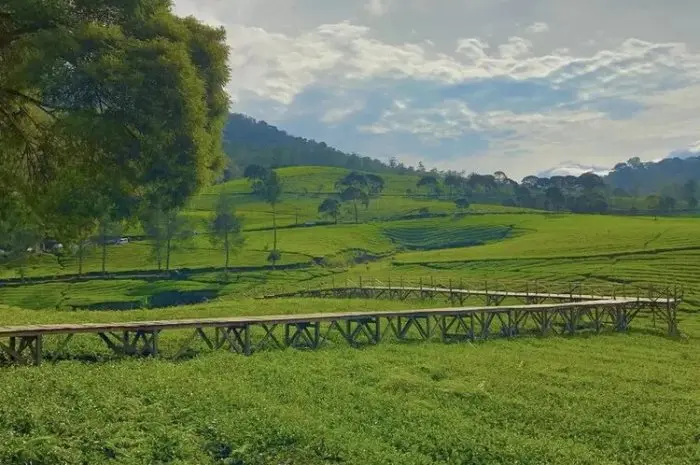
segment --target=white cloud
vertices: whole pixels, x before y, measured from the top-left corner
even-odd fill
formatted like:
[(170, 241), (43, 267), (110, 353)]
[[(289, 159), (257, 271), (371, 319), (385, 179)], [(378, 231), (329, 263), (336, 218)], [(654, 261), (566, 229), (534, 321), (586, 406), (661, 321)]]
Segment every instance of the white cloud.
[(365, 9), (370, 15), (375, 16), (382, 16), (386, 14), (389, 10), (390, 4), (390, 0), (369, 0), (369, 2), (365, 5)]
[[(606, 15), (603, 0), (592, 0), (590, 5), (573, 16), (560, 3), (538, 0), (552, 9), (534, 7), (531, 17), (494, 1), (456, 2), (444, 0), (437, 9), (422, 1), (399, 2), (335, 3), (331, 0), (261, 0), (251, 1), (176, 0), (177, 9), (226, 26), (231, 50), (232, 79), (229, 88), (235, 102), (234, 109), (268, 119), (284, 128), (285, 118), (306, 121), (310, 138), (317, 126), (326, 137), (332, 127), (351, 135), (336, 134), (338, 141), (372, 135), (371, 144), (363, 146), (370, 156), (383, 156), (389, 140), (398, 134), (413, 135), (420, 141), (412, 150), (426, 162), (453, 168), (457, 165), (487, 170), (505, 163), (519, 173), (543, 170), (573, 159), (583, 165), (607, 166), (635, 155), (650, 159), (696, 142), (700, 128), (700, 63), (700, 33), (693, 45), (673, 38), (675, 33), (692, 40), (693, 27), (684, 24), (688, 11), (668, 0), (665, 8), (676, 13), (676, 28), (657, 26), (653, 16), (665, 10), (651, 6), (647, 17), (625, 17), (613, 31), (608, 20), (626, 10), (619, 5)], [(488, 141), (488, 147), (453, 147), (464, 137), (476, 134)], [(470, 91), (442, 94), (436, 90), (462, 84), (470, 85)], [(285, 24), (273, 24), (269, 12), (285, 8)], [(361, 114), (363, 118), (352, 129), (341, 124)], [(317, 91), (324, 91), (324, 102), (306, 101)], [(519, 36), (515, 23), (530, 24), (522, 33), (528, 38)], [(372, 29), (360, 23), (370, 12)], [(457, 17), (465, 18), (473, 28), (458, 24)], [(462, 35), (465, 30), (481, 31), (468, 38)], [(560, 6), (568, 15), (553, 16)], [(431, 21), (432, 15), (442, 15), (443, 22)], [(510, 83), (532, 84), (518, 87)]]
[(529, 33), (534, 34), (544, 33), (549, 31), (549, 27), (547, 23), (541, 22), (537, 22), (532, 24), (525, 30)]

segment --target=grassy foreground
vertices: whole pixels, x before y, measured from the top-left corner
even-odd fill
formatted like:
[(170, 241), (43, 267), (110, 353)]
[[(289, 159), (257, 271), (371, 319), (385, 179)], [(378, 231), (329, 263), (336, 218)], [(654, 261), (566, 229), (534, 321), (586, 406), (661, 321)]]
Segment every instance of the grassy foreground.
[[(690, 319), (682, 328), (690, 336), (679, 341), (640, 332), (584, 337), (525, 338), (472, 344), (406, 343), (355, 349), (339, 346), (312, 352), (294, 350), (261, 352), (247, 358), (225, 352), (206, 353), (184, 362), (139, 359), (97, 363), (66, 361), (37, 368), (3, 368), (0, 372), (0, 419), (0, 464), (268, 464), (382, 463), (403, 464), (696, 464), (700, 457), (700, 326)], [(235, 306), (223, 303), (159, 310), (157, 318), (244, 314), (306, 312), (310, 307), (330, 311), (388, 308), (416, 305), (363, 300), (282, 300), (262, 303), (250, 300)], [(110, 321), (155, 318), (153, 311), (115, 312), (44, 312), (3, 308), (0, 312), (6, 322)], [(79, 350), (91, 351), (97, 342), (77, 342)]]
[[(398, 302), (351, 300), (253, 300), (262, 293), (326, 285), (372, 277), (388, 282), (464, 282), (479, 287), (493, 281), (583, 282), (586, 287), (650, 283), (685, 286), (680, 340), (669, 340), (657, 332), (633, 331), (629, 334), (496, 340), (475, 344), (391, 343), (355, 350), (341, 344), (313, 352), (290, 350), (257, 353), (248, 358), (197, 346), (198, 356), (179, 363), (162, 359), (114, 359), (94, 336), (76, 336), (69, 346), (74, 358), (36, 368), (0, 367), (0, 465), (111, 464), (439, 464), (700, 464), (700, 319), (695, 312), (700, 304), (700, 222), (695, 218), (640, 218), (582, 215), (555, 215), (489, 206), (485, 214), (455, 215), (451, 202), (400, 197), (416, 180), (396, 176), (384, 196), (361, 213), (361, 225), (344, 224), (280, 229), (281, 268), (265, 268), (271, 238), (270, 223), (270, 208), (248, 195), (249, 186), (241, 180), (217, 186), (193, 200), (186, 214), (204, 222), (221, 190), (240, 195), (240, 212), (246, 216), (246, 245), (233, 262), (247, 269), (222, 276), (222, 255), (203, 234), (172, 252), (177, 275), (154, 274), (147, 240), (108, 248), (109, 279), (65, 280), (76, 271), (75, 258), (38, 257), (24, 270), (27, 276), (44, 276), (46, 282), (0, 286), (0, 326), (33, 323), (92, 322), (432, 307), (445, 302)], [(319, 219), (316, 208), (344, 170), (305, 167), (280, 170), (289, 189), (278, 211), (281, 226)], [(174, 349), (187, 334), (163, 334), (162, 348)], [(99, 251), (90, 251), (84, 270), (100, 270)], [(408, 219), (422, 208), (428, 208), (433, 217)], [(0, 269), (1, 279), (17, 277), (17, 269)], [(203, 304), (168, 307), (188, 299)]]

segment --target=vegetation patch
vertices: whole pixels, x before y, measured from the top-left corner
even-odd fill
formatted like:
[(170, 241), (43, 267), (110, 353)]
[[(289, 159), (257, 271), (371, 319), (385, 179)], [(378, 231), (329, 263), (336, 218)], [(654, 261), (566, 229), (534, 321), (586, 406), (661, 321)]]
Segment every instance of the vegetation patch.
[(514, 235), (514, 227), (503, 225), (470, 225), (463, 222), (449, 221), (411, 221), (409, 222), (396, 222), (382, 228), (384, 232), (398, 248), (409, 250), (429, 250), (476, 246), (505, 239)]

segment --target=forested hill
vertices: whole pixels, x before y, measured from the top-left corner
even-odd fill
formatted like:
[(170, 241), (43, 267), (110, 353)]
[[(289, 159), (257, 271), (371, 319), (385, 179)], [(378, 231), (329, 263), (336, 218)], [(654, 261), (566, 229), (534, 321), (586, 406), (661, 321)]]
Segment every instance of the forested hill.
[(677, 157), (663, 159), (658, 162), (643, 162), (638, 158), (632, 158), (626, 162), (617, 164), (613, 170), (604, 178), (605, 182), (612, 187), (622, 189), (633, 195), (645, 195), (655, 193), (677, 194), (676, 190), (690, 180), (700, 181), (700, 156), (692, 156), (683, 158)]
[(231, 114), (224, 130), (224, 148), (236, 167), (237, 171), (252, 163), (269, 166), (309, 165), (342, 167), (353, 169), (377, 172), (394, 171), (400, 167), (393, 168), (378, 160), (360, 156), (356, 154), (348, 154), (329, 146), (325, 143), (293, 136), (263, 121), (258, 121), (243, 114)]

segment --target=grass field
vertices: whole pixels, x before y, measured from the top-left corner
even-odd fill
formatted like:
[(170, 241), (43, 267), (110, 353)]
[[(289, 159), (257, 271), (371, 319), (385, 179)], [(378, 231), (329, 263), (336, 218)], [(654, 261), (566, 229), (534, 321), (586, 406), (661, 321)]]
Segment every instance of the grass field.
[[(36, 256), (23, 273), (48, 278), (42, 283), (0, 285), (0, 325), (32, 323), (93, 322), (412, 308), (445, 305), (438, 301), (408, 302), (303, 299), (257, 300), (259, 294), (377, 278), (385, 282), (453, 282), (472, 287), (508, 281), (582, 282), (584, 286), (684, 285), (679, 341), (639, 329), (628, 334), (498, 340), (472, 344), (390, 343), (359, 350), (340, 345), (312, 352), (294, 350), (263, 352), (249, 358), (204, 350), (195, 358), (178, 362), (161, 359), (113, 359), (95, 337), (78, 335), (70, 344), (75, 359), (26, 368), (0, 367), (0, 464), (330, 464), (682, 464), (700, 464), (700, 289), (700, 221), (696, 218), (658, 218), (552, 214), (493, 206), (473, 206), (467, 215), (456, 215), (450, 202), (404, 197), (406, 189), (415, 190), (415, 178), (396, 176), (387, 180), (386, 194), (361, 211), (361, 224), (353, 225), (346, 213), (342, 224), (288, 228), (278, 230), (283, 267), (272, 271), (265, 260), (272, 241), (270, 208), (251, 196), (245, 180), (218, 185), (192, 200), (185, 213), (199, 224), (200, 235), (173, 251), (172, 264), (180, 273), (172, 276), (144, 273), (155, 269), (146, 240), (108, 248), (109, 279), (58, 281), (54, 278), (77, 272), (75, 257)], [(316, 208), (345, 169), (299, 167), (280, 169), (287, 193), (278, 207), (280, 225), (319, 221)], [(210, 243), (202, 226), (221, 191), (236, 195), (246, 223), (246, 243), (231, 265), (245, 268), (224, 275), (222, 253)], [(90, 251), (84, 271), (100, 270), (100, 250)], [(17, 268), (0, 269), (2, 279), (18, 277)], [(173, 346), (186, 335), (176, 332), (162, 344)], [(406, 219), (425, 207), (433, 217)]]
[[(13, 401), (0, 403), (0, 463), (109, 463), (132, 464), (169, 463), (206, 464), (236, 463), (257, 464), (274, 463), (535, 464), (695, 464), (700, 458), (698, 419), (700, 415), (700, 352), (698, 324), (688, 323), (694, 338), (678, 341), (643, 333), (586, 337), (502, 340), (473, 344), (384, 344), (366, 349), (330, 348), (315, 352), (289, 351), (262, 352), (248, 358), (224, 352), (205, 353), (189, 361), (129, 360), (91, 364), (65, 361), (55, 365), (0, 370), (0, 395)], [(264, 302), (245, 300), (234, 305), (223, 303), (158, 311), (161, 318), (177, 318), (197, 313), (203, 316), (305, 312), (310, 306), (324, 311), (359, 310), (378, 303), (358, 300), (324, 301), (297, 300)], [(15, 310), (0, 309), (7, 322), (107, 321), (152, 318), (152, 312), (60, 312)], [(84, 336), (73, 350), (98, 353), (97, 342)], [(385, 308), (402, 308), (400, 303), (381, 302)]]

